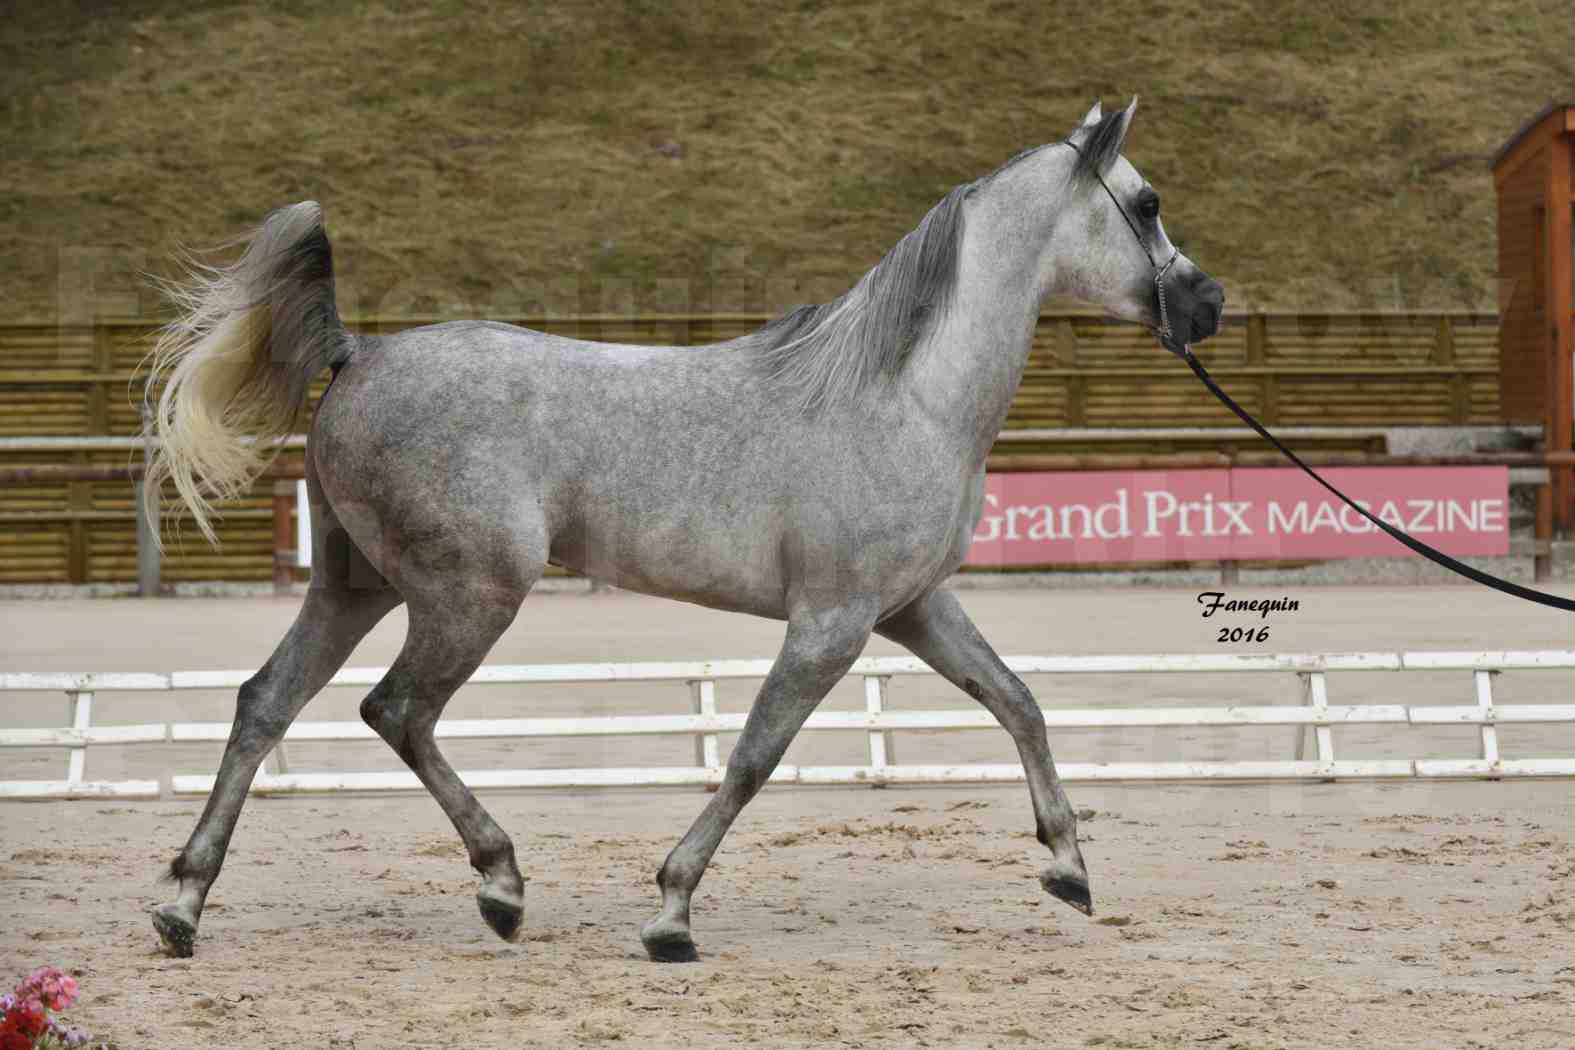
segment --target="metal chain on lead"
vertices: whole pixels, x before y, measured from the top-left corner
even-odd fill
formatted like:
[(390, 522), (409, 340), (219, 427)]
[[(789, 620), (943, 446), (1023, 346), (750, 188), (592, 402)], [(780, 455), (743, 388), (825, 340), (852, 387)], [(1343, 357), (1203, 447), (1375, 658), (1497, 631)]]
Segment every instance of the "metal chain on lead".
[(1171, 258), (1163, 267), (1158, 269), (1155, 275), (1155, 280), (1159, 309), (1160, 323), (1159, 334), (1167, 341), (1172, 339), (1172, 331), (1168, 317), (1168, 310), (1163, 280), (1167, 272), (1171, 268), (1179, 254), (1179, 251), (1174, 253)]

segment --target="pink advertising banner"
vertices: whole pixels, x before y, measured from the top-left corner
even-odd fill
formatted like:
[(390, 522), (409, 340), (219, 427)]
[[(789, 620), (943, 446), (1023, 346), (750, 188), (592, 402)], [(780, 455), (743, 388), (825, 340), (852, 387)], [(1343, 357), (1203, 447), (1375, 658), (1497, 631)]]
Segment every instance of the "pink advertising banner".
[[(1297, 469), (1222, 469), (1189, 471), (1027, 473), (991, 474), (986, 478), (985, 505), (966, 563), (979, 566), (1150, 561), (1339, 558), (1415, 555)], [(1381, 519), (1455, 556), (1508, 554), (1508, 467), (1378, 467), (1328, 469), (1323, 476)]]

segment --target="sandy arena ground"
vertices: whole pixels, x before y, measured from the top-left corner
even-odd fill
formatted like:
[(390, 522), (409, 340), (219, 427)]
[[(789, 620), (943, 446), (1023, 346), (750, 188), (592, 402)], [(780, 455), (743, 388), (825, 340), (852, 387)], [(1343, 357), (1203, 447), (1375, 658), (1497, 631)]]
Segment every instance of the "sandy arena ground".
[[(153, 880), (191, 831), (199, 801), (0, 803), (0, 982), (44, 962), (76, 969), (85, 997), (68, 1016), (122, 1048), (654, 1046), (1449, 1047), (1575, 1047), (1575, 783), (1549, 782), (1202, 786), (1072, 785), (1098, 910), (1092, 921), (1045, 897), (1034, 878), (1046, 854), (1033, 839), (1025, 788), (769, 788), (740, 819), (695, 898), (700, 965), (661, 968), (645, 961), (635, 931), (656, 906), (653, 872), (707, 797), (699, 790), (487, 792), (482, 799), (515, 839), (527, 882), (527, 941), (497, 942), (477, 916), (464, 848), (427, 796), (253, 799), (205, 913), (195, 959), (163, 957), (145, 914), (167, 891)], [(295, 599), (2, 603), (0, 666), (10, 670), (153, 670), (256, 667), (290, 622)], [(1267, 650), (1565, 648), (1573, 635), (1568, 616), (1470, 588), (1298, 588), (1301, 611), (1273, 616)], [(533, 597), (492, 659), (496, 663), (771, 656), (781, 625), (625, 594)], [(962, 599), (1003, 653), (1214, 651), (1220, 620), (1200, 620), (1193, 590), (965, 591)], [(1031, 678), (1046, 707), (1295, 702), (1294, 675)], [(1290, 756), (1292, 730), (1079, 732), (1052, 740), (1061, 761)], [(448, 709), (451, 716), (686, 711), (682, 686), (466, 689)], [(693, 745), (666, 739), (449, 744), (458, 768), (685, 764)], [(1331, 675), (1331, 702), (1471, 702), (1469, 674)], [(89, 778), (212, 772), (218, 747), (92, 748)], [(231, 695), (101, 695), (95, 723), (229, 718)], [(1377, 732), (1335, 731), (1340, 756), (1474, 755), (1475, 730)], [(1014, 754), (1004, 732), (897, 737), (903, 762), (1007, 760)], [(292, 748), (297, 769), (397, 769), (388, 749), (373, 743)], [(1568, 701), (1575, 675), (1506, 673), (1496, 687), (1503, 702)], [(1575, 733), (1514, 726), (1500, 731), (1506, 756), (1575, 755)], [(797, 742), (787, 762), (857, 762), (862, 734), (820, 733)], [(0, 693), (7, 725), (62, 725), (64, 698)], [(0, 751), (0, 780), (62, 776), (62, 751)], [(910, 680), (892, 689), (894, 706), (963, 707), (970, 701), (940, 682)], [(351, 664), (386, 664), (404, 633), (398, 612), (368, 637)], [(316, 700), (305, 718), (354, 718), (359, 693), (341, 689)], [(722, 710), (746, 707), (750, 687), (722, 686)], [(826, 706), (858, 707), (857, 683), (843, 683)]]

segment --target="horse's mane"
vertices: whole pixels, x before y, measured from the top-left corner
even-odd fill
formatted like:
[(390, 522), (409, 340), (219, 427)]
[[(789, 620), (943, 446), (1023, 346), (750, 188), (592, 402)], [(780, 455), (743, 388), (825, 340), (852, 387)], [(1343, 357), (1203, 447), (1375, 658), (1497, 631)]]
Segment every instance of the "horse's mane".
[(948, 308), (957, 281), (959, 250), (963, 231), (963, 201), (978, 182), (955, 187), (848, 292), (827, 303), (797, 307), (734, 344), (756, 357), (767, 382), (776, 387), (787, 401), (806, 413), (852, 398), (900, 372), (914, 350)]
[[(899, 372), (950, 305), (957, 279), (959, 250), (964, 228), (962, 203), (975, 190), (1011, 166), (1049, 146), (1027, 149), (981, 180), (955, 187), (850, 290), (831, 302), (798, 307), (732, 344), (756, 356), (766, 378), (800, 411), (810, 413), (830, 404), (849, 400)], [(1075, 187), (1091, 183), (1116, 160), (1122, 143), (1125, 111), (1113, 110), (1084, 132), (1069, 178)]]

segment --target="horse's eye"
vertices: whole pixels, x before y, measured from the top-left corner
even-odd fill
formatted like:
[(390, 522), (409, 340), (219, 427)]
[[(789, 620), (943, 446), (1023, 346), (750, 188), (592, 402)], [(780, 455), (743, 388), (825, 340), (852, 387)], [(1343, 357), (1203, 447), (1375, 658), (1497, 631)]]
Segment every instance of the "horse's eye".
[(1158, 217), (1160, 210), (1160, 198), (1156, 195), (1146, 197), (1140, 201), (1138, 209), (1139, 213), (1144, 219), (1152, 220)]

